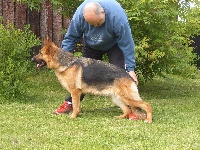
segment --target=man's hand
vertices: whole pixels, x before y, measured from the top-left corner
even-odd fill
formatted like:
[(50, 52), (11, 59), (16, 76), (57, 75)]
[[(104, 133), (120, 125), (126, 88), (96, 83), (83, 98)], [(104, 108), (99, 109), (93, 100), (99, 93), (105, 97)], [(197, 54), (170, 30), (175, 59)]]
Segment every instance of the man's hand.
[(138, 84), (138, 80), (136, 75), (134, 71), (130, 71), (128, 72), (131, 77), (132, 77), (136, 84), (137, 86)]

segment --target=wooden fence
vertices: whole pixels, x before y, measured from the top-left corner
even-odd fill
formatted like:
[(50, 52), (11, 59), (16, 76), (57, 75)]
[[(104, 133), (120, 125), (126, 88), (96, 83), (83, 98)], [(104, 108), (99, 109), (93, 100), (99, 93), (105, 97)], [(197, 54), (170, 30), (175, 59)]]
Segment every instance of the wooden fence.
[[(0, 0), (0, 16), (3, 16), (4, 20), (3, 22), (4, 24), (8, 21), (9, 21), (15, 25), (15, 27), (16, 27), (23, 30), (24, 25), (26, 24), (30, 24), (30, 28), (34, 33), (37, 37), (41, 38), (42, 41), (45, 36), (46, 36), (50, 37), (56, 45), (60, 46), (64, 35), (67, 28), (70, 22), (70, 19), (66, 18), (65, 18), (59, 13), (61, 10), (56, 11), (52, 10), (52, 6), (48, 0), (43, 0), (43, 3), (41, 7), (41, 11), (39, 13), (35, 10), (30, 10), (26, 4), (21, 3), (17, 2), (13, 2), (13, 0)], [(194, 39), (195, 43), (191, 46), (195, 47), (195, 51), (200, 57), (200, 36), (198, 36)], [(34, 49), (33, 47), (33, 52), (37, 53), (40, 48), (41, 47), (35, 47)], [(199, 69), (200, 67), (200, 61), (199, 59), (198, 63)], [(80, 47), (76, 49), (80, 50)]]
[(60, 14), (60, 10), (54, 11), (56, 10), (52, 10), (52, 6), (48, 0), (44, 0), (42, 5), (41, 7), (41, 11), (39, 12), (35, 10), (30, 10), (26, 4), (17, 2), (13, 2), (13, 0), (0, 0), (0, 16), (4, 17), (3, 23), (4, 25), (8, 21), (9, 21), (15, 25), (15, 27), (16, 27), (23, 30), (24, 25), (26, 24), (30, 24), (30, 28), (37, 37), (41, 38), (42, 41), (45, 36), (46, 36), (50, 37), (54, 42), (56, 45), (60, 46), (66, 29), (68, 27), (70, 20), (66, 18), (65, 18)]

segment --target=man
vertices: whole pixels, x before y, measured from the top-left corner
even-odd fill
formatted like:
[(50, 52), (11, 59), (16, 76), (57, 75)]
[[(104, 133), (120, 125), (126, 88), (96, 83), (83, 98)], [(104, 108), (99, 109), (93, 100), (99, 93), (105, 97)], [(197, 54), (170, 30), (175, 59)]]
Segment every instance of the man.
[[(113, 0), (85, 0), (77, 9), (71, 21), (70, 25), (62, 43), (62, 49), (72, 52), (75, 47), (78, 40), (83, 37), (83, 45), (82, 56), (99, 60), (102, 60), (102, 56), (107, 53), (110, 63), (122, 68), (126, 69), (129, 74), (134, 80), (138, 85), (138, 81), (134, 71), (135, 65), (135, 56), (134, 43), (131, 32), (130, 26), (128, 22), (128, 19), (124, 10), (117, 1)], [(65, 101), (59, 108), (54, 111), (54, 115), (55, 114), (69, 113), (73, 108), (71, 95)], [(82, 95), (81, 100), (83, 99), (84, 95)]]

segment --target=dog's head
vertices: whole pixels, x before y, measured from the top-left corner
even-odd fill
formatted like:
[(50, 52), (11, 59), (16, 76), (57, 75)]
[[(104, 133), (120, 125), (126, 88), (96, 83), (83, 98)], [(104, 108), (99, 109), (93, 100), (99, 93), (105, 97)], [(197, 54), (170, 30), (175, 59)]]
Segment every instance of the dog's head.
[(41, 49), (39, 54), (33, 57), (32, 60), (36, 63), (36, 67), (37, 69), (41, 67), (43, 67), (47, 65), (49, 68), (53, 69), (57, 66), (54, 66), (58, 63), (55, 63), (56, 59), (54, 59), (54, 57), (56, 53), (56, 51), (59, 49), (48, 37), (44, 39), (44, 45), (42, 49)]

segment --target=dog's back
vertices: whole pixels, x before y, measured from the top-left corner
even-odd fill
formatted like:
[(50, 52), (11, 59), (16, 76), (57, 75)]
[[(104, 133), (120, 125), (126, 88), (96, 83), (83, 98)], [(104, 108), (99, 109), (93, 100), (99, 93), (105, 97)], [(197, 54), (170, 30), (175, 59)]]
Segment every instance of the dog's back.
[[(81, 85), (87, 85), (87, 91), (84, 87), (82, 90), (88, 93), (92, 91), (93, 91), (93, 94), (100, 94), (109, 95), (110, 92), (107, 91), (106, 93), (101, 92), (106, 90), (105, 89), (109, 88), (113, 85), (115, 80), (120, 78), (124, 78), (129, 79), (131, 83), (133, 80), (124, 69), (118, 67), (109, 63), (104, 62), (102, 61), (89, 58), (81, 57), (82, 58), (75, 57), (70, 53), (60, 49), (58, 53), (58, 60), (61, 65), (61, 66), (69, 68), (75, 67), (80, 70), (81, 70), (79, 73), (79, 77), (81, 77)], [(71, 77), (75, 77), (75, 74), (74, 76)], [(70, 78), (69, 75), (68, 78)], [(93, 90), (88, 90), (91, 89)]]
[(80, 58), (76, 60), (78, 61), (73, 62), (75, 63), (73, 64), (80, 65), (81, 65), (82, 71), (82, 78), (83, 82), (87, 83), (87, 84), (92, 86), (107, 85), (113, 84), (114, 80), (118, 78), (124, 77), (125, 78), (131, 78), (126, 72), (124, 69), (117, 67), (111, 64), (107, 63), (101, 61), (88, 58)]

